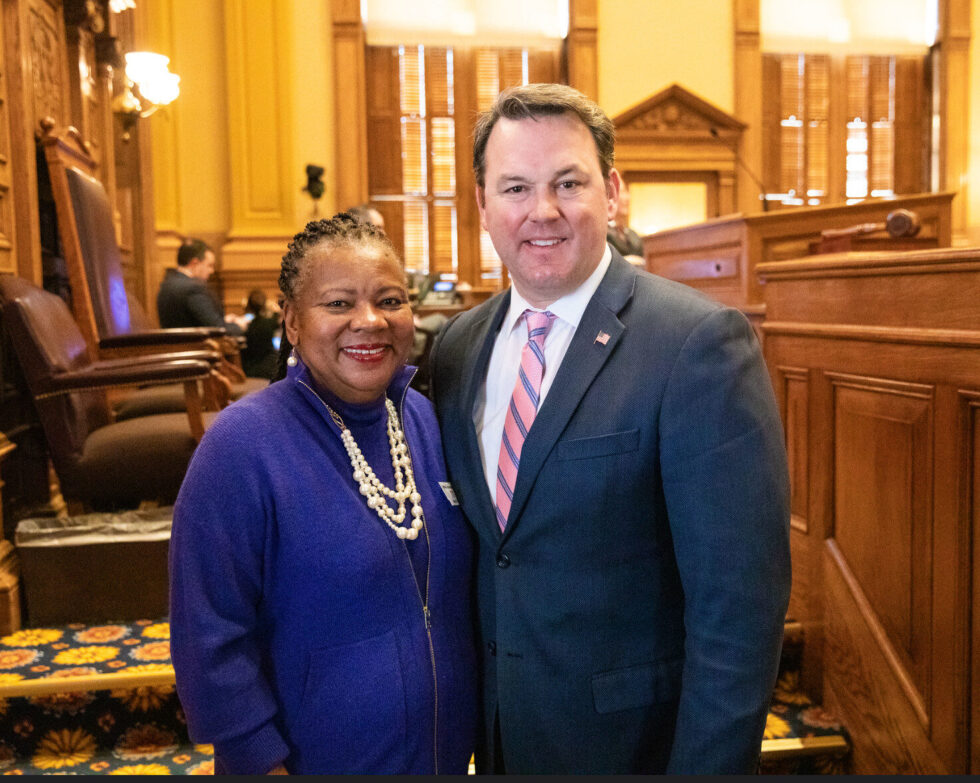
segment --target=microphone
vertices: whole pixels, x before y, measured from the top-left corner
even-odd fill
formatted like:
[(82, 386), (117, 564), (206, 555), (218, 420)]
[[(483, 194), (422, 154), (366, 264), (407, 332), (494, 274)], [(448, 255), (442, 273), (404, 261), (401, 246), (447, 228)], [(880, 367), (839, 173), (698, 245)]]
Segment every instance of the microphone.
[(759, 197), (762, 203), (762, 212), (768, 212), (768, 201), (766, 198), (766, 190), (765, 186), (761, 180), (747, 164), (743, 161), (738, 152), (737, 148), (737, 144), (729, 144), (726, 140), (722, 139), (716, 127), (713, 126), (709, 128), (710, 135), (725, 144), (732, 150), (736, 163), (745, 171), (757, 188), (759, 192)]

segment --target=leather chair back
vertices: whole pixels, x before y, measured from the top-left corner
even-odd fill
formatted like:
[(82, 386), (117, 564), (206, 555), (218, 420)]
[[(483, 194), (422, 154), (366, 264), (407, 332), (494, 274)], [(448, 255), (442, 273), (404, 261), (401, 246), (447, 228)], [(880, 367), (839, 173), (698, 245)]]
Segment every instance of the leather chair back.
[(0, 274), (0, 303), (4, 325), (14, 348), (47, 438), (56, 470), (69, 469), (80, 459), (85, 440), (90, 432), (111, 422), (105, 390), (87, 390), (47, 397), (45, 393), (51, 390), (50, 379), (57, 373), (84, 368), (93, 361), (88, 346), (64, 300), (16, 276)]
[(102, 183), (75, 167), (67, 167), (66, 173), (79, 241), (89, 287), (89, 291), (98, 332), (101, 337), (111, 337), (132, 332), (133, 328), (129, 300), (125, 285), (121, 259), (116, 240), (115, 229), (110, 202)]

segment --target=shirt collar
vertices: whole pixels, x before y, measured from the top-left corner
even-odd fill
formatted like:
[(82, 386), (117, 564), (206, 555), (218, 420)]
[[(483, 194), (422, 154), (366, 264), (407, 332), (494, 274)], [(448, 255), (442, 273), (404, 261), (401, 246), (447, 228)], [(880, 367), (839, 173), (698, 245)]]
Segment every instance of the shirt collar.
[[(611, 262), (611, 249), (606, 243), (604, 253), (596, 268), (591, 274), (578, 288), (549, 305), (546, 309), (560, 319), (576, 329), (587, 306), (597, 289)], [(502, 326), (508, 333), (516, 327), (525, 310), (539, 310), (528, 302), (511, 284), (509, 309)]]

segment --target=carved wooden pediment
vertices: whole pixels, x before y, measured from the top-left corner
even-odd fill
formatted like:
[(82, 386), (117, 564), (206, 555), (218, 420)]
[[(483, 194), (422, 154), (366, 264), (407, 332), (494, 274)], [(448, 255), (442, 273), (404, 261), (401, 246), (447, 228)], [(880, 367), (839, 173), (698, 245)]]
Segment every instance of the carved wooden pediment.
[(631, 130), (676, 133), (701, 132), (710, 134), (712, 130), (722, 135), (736, 134), (745, 128), (744, 123), (677, 84), (675, 83), (612, 119), (618, 133)]

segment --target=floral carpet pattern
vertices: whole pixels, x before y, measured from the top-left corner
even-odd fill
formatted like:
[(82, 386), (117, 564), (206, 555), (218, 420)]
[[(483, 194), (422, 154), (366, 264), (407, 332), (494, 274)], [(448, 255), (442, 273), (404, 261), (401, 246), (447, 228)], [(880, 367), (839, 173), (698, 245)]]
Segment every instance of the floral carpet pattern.
[(837, 717), (812, 702), (801, 688), (800, 675), (803, 647), (802, 636), (789, 632), (784, 640), (779, 672), (765, 728), (760, 769), (763, 774), (847, 774), (850, 749), (849, 736)]
[[(169, 647), (169, 624), (162, 620), (140, 620), (132, 623), (80, 624), (22, 630), (0, 638), (0, 775), (68, 774), (109, 775), (213, 775), (213, 749), (208, 745), (195, 745), (189, 740), (184, 715), (172, 682), (161, 681), (160, 674), (172, 674)], [(765, 729), (760, 770), (764, 774), (846, 774), (850, 739), (838, 720), (803, 694), (799, 680), (802, 638), (786, 637), (779, 675)], [(120, 673), (156, 675), (152, 684), (26, 696), (3, 697), (3, 686), (23, 685), (25, 681)]]
[(168, 622), (140, 620), (135, 622), (91, 626), (76, 624), (65, 626), (25, 629), (0, 638), (0, 685), (26, 679), (35, 679), (43, 677), (117, 673), (124, 670), (128, 673), (159, 671), (170, 668), (169, 627)]
[[(0, 698), (0, 774), (213, 775), (213, 751), (211, 746), (190, 743), (185, 720), (173, 684), (155, 684), (112, 689), (62, 692), (41, 695)], [(170, 672), (169, 629), (167, 622), (143, 620), (136, 622), (94, 626), (74, 625), (23, 630), (0, 639), (0, 686), (30, 680), (125, 672), (129, 674)]]

